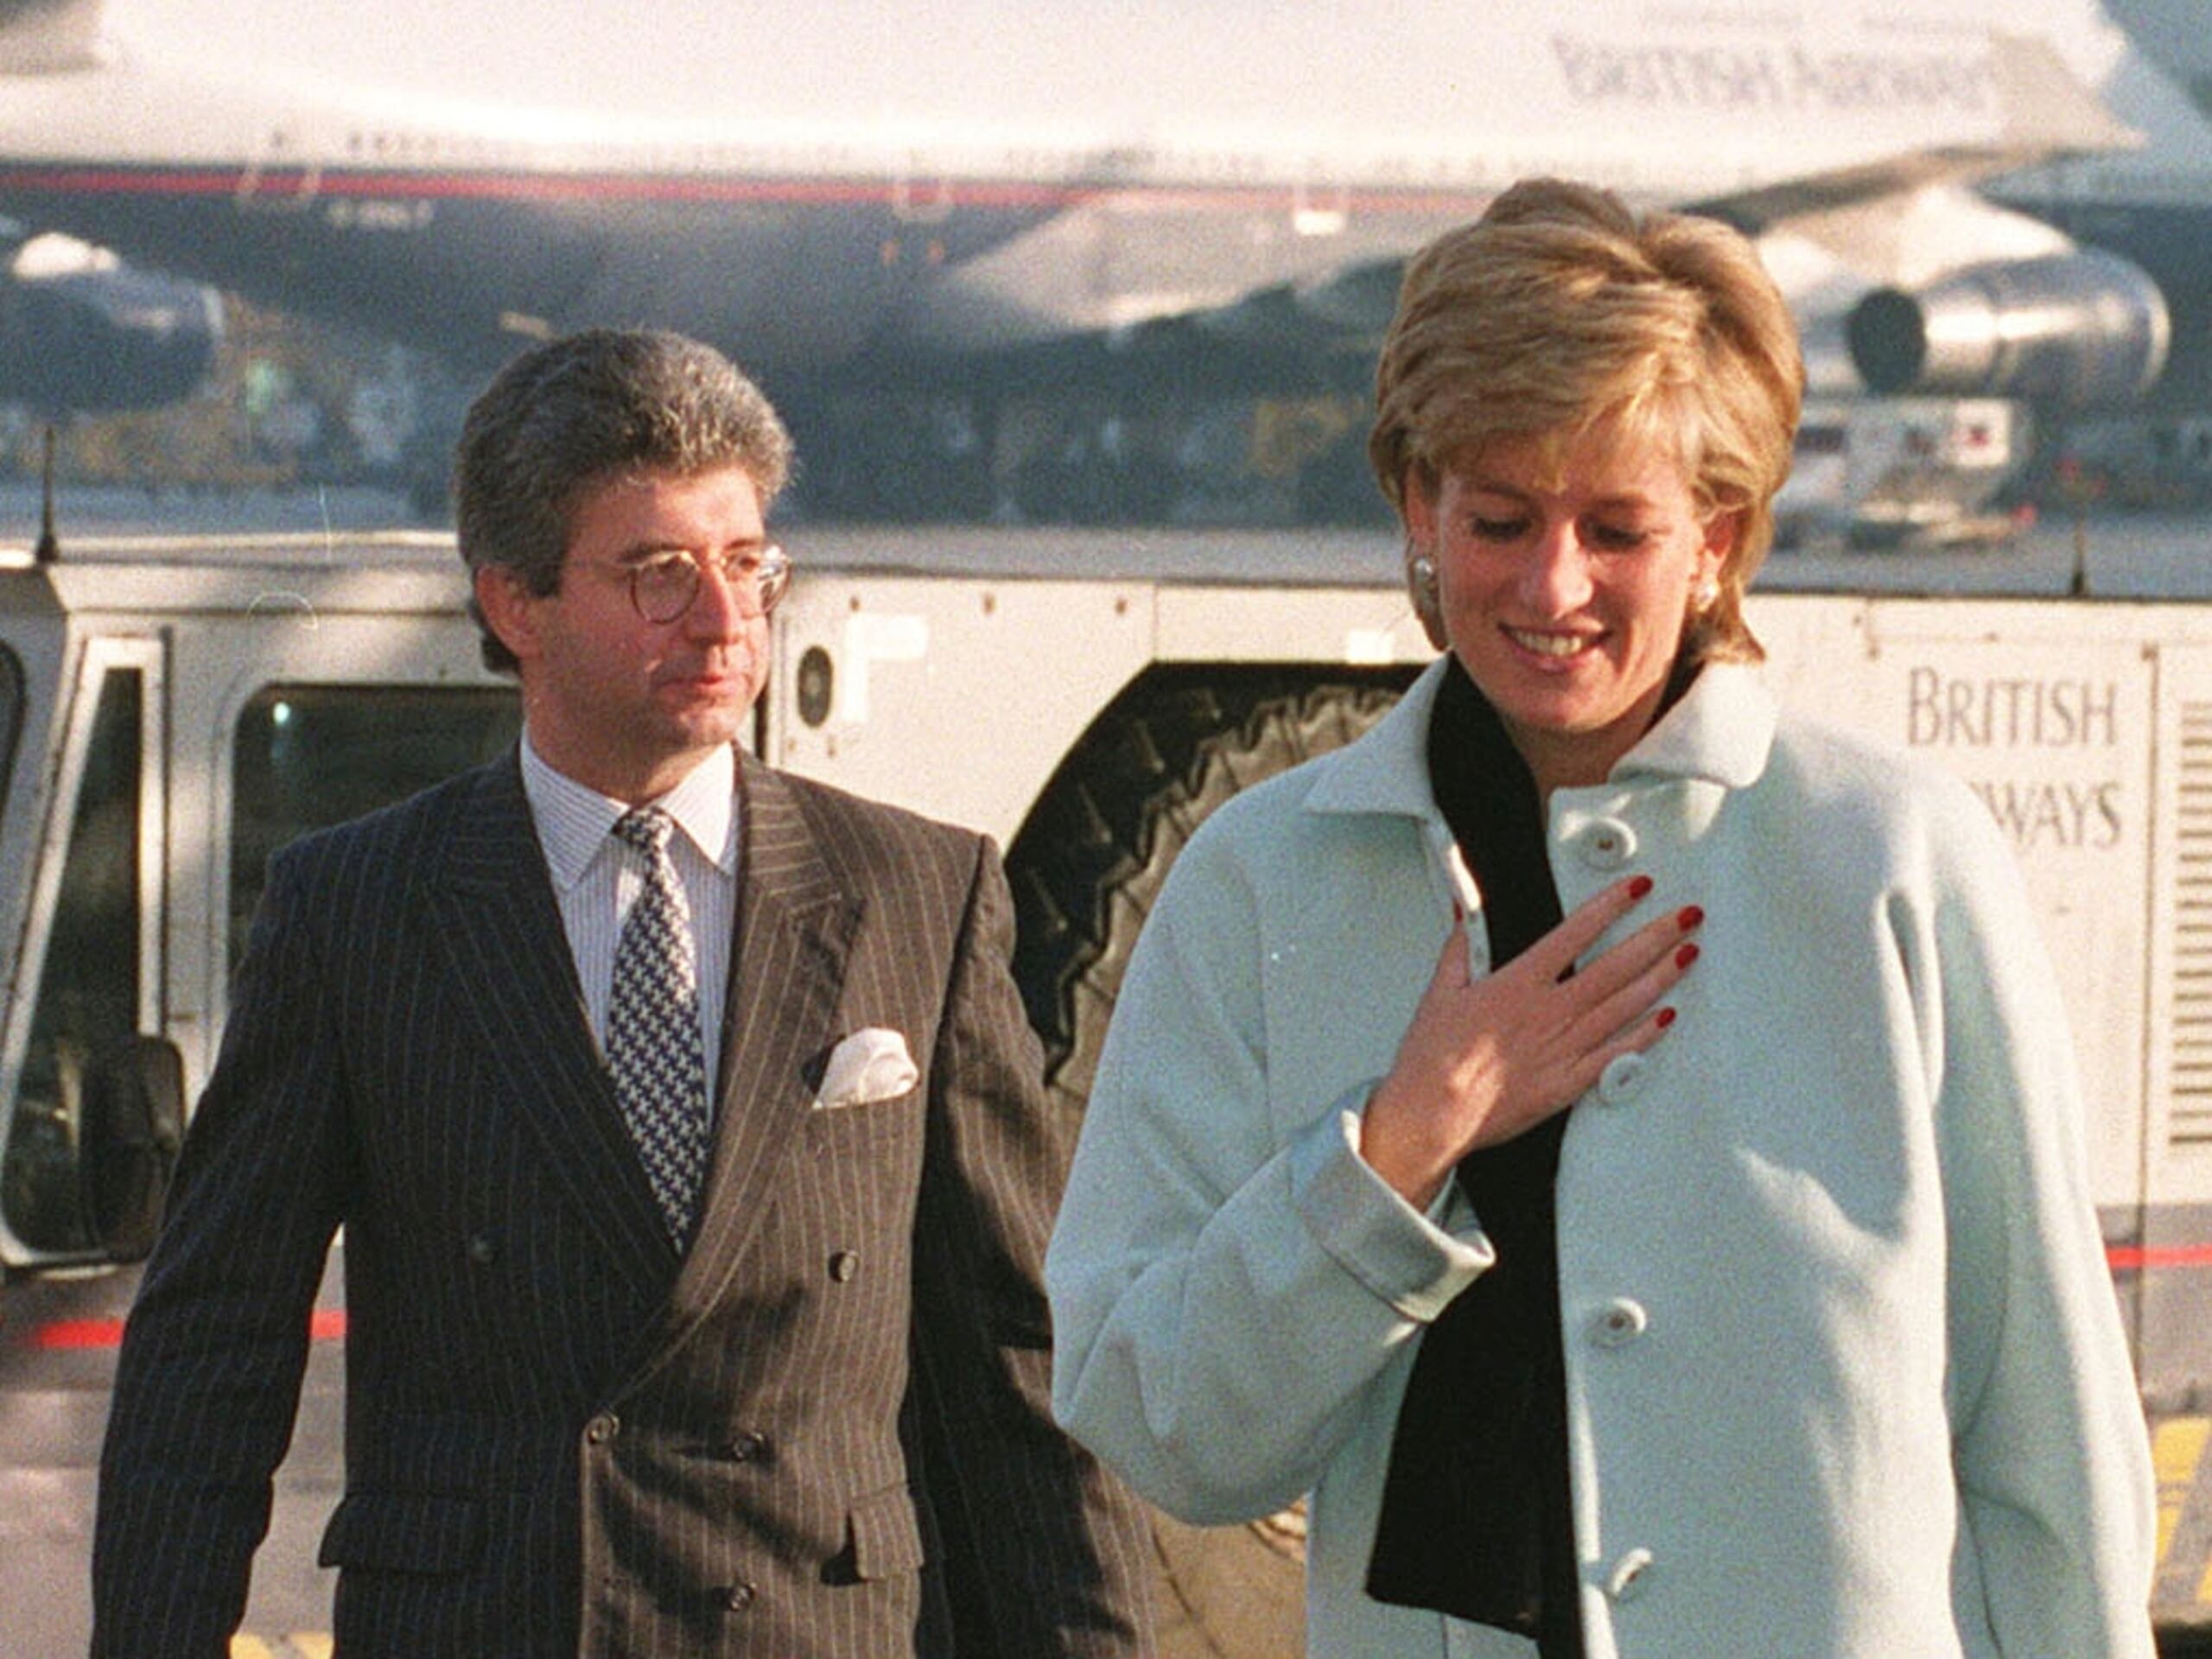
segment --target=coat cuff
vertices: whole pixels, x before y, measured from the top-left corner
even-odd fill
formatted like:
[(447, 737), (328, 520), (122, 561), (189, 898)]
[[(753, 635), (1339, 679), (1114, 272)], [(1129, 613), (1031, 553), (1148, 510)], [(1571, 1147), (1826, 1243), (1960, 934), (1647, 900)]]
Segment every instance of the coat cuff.
[(1415, 1210), (1358, 1155), (1362, 1105), (1369, 1090), (1363, 1085), (1301, 1133), (1289, 1147), (1292, 1198), (1313, 1241), (1368, 1290), (1408, 1318), (1427, 1324), (1495, 1262), (1494, 1249), (1478, 1231), (1463, 1239), (1437, 1224), (1450, 1214), (1454, 1193), (1449, 1183), (1428, 1217)]

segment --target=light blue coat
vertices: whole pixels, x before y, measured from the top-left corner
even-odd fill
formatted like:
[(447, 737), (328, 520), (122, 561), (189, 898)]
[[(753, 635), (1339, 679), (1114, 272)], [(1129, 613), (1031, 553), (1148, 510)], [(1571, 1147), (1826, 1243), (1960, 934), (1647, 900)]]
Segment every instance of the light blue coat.
[[(1649, 1053), (1621, 1060), (1573, 1110), (1558, 1174), (1558, 1223), (1572, 1484), (1589, 1659), (2082, 1659), (2148, 1655), (2153, 1500), (2146, 1443), (2080, 1151), (2080, 1098), (2063, 1014), (2008, 853), (1980, 803), (1947, 776), (1778, 713), (1751, 670), (1716, 664), (1599, 786), (1555, 791), (1548, 810), (1551, 868), (1566, 909), (1632, 870), (1657, 884), (1630, 924), (1688, 902), (1704, 906), (1703, 957), (1669, 998), (1681, 1018)], [(1313, 1492), (1308, 1650), (1344, 1659), (1527, 1659), (1522, 1638), (1374, 1601), (1363, 1588), (1393, 1427), (1413, 1354), (1428, 1321), (1493, 1260), (1479, 1222), (1453, 1189), (1425, 1217), (1402, 1202), (1356, 1154), (1363, 1100), (1388, 1069), (1450, 925), (1451, 892), (1423, 754), (1440, 664), (1367, 736), (1224, 804), (1183, 852), (1141, 938), (1120, 996), (1049, 1259), (1060, 1420), (1161, 1506), (1202, 1523), (1252, 1518)]]

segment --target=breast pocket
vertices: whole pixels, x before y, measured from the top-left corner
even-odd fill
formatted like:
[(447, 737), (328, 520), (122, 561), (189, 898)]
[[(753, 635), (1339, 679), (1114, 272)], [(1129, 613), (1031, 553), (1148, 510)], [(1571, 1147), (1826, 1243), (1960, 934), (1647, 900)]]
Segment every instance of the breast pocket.
[(813, 1157), (845, 1172), (841, 1179), (858, 1179), (868, 1183), (873, 1190), (893, 1194), (918, 1180), (925, 1150), (927, 1121), (925, 1096), (917, 1089), (898, 1098), (832, 1109), (819, 1109), (808, 1111), (804, 1141)]

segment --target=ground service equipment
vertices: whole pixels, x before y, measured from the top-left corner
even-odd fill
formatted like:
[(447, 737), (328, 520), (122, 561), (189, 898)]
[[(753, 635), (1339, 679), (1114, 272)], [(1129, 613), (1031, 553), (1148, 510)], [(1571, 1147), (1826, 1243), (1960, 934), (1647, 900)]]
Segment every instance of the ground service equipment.
[[(0, 1657), (81, 1652), (94, 1468), (119, 1332), (185, 1115), (214, 1061), (226, 994), (272, 848), (501, 752), (518, 726), (513, 689), (483, 669), (451, 540), (437, 536), (87, 541), (0, 569)], [(1199, 820), (1238, 789), (1363, 731), (1432, 654), (1406, 605), (1387, 536), (1020, 531), (845, 531), (794, 533), (801, 574), (775, 620), (777, 664), (752, 741), (775, 764), (988, 830), (1006, 846), (1020, 918), (1018, 977), (1049, 1058), (1052, 1108), (1073, 1135), (1128, 950), (1167, 868)], [(2086, 1133), (2116, 1294), (2133, 1342), (2161, 1486), (2157, 1616), (2171, 1632), (2212, 1618), (2212, 605), (1761, 591), (1751, 611), (1784, 697), (1955, 767), (2011, 834), (2064, 982), (2093, 1110)], [(242, 1655), (327, 1653), (329, 1579), (313, 1566), (318, 1534), (339, 1490), (343, 1295), (334, 1271), (320, 1306), (298, 1430), (257, 1567)], [(1297, 1648), (1299, 1516), (1211, 1532), (1158, 1523), (1170, 1655), (1284, 1659)]]

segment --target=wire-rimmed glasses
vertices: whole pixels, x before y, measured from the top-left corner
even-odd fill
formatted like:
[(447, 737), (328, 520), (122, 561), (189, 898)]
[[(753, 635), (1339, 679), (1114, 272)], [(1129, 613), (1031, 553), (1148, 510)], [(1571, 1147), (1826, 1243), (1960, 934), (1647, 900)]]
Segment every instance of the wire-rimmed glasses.
[[(705, 572), (701, 562), (690, 553), (670, 549), (628, 567), (629, 590), (634, 608), (644, 620), (655, 624), (671, 623), (685, 614), (696, 601)], [(787, 591), (792, 569), (791, 559), (779, 545), (736, 550), (713, 563), (742, 607), (749, 599), (753, 613), (767, 616)]]

